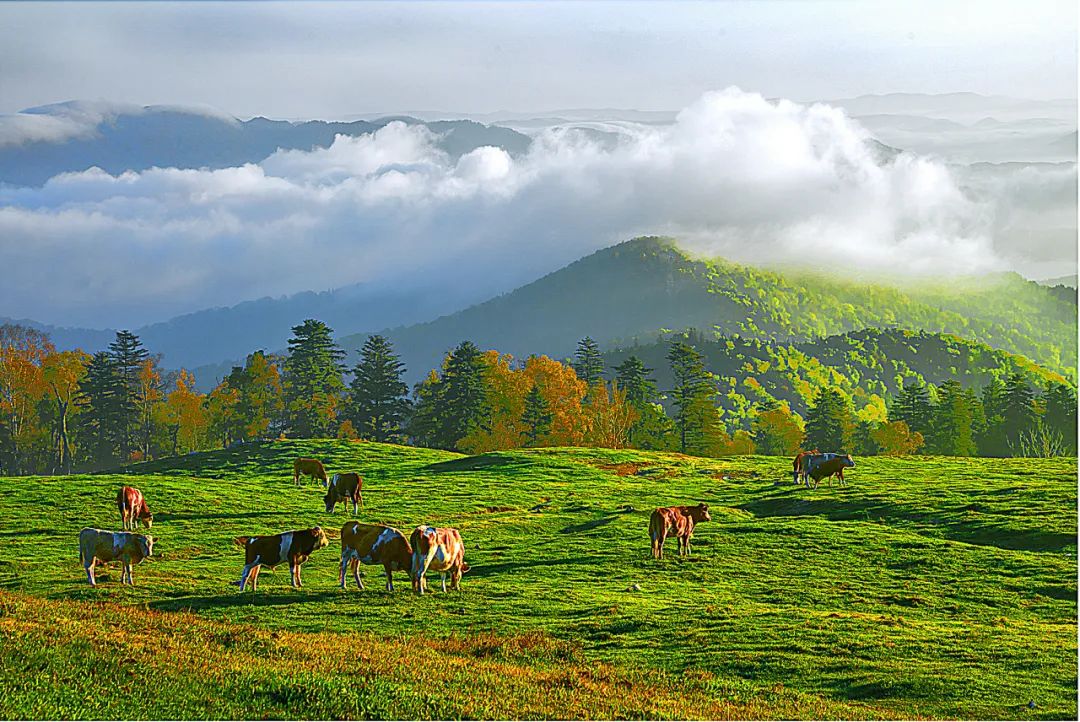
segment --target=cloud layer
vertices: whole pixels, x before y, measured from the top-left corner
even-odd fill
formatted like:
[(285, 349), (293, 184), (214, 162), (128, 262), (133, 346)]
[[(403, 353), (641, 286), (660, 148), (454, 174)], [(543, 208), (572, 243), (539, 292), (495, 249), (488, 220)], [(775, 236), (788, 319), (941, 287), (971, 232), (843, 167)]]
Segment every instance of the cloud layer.
[(0, 290), (3, 315), (32, 317), (55, 323), (133, 325), (206, 306), (230, 304), (255, 297), (330, 288), (358, 282), (394, 289), (427, 288), (433, 295), (471, 283), (477, 298), (504, 291), (599, 248), (639, 234), (667, 234), (683, 239), (689, 246), (742, 261), (908, 274), (978, 272), (1003, 267), (990, 239), (996, 221), (993, 202), (965, 194), (945, 164), (906, 153), (883, 163), (868, 142), (866, 131), (837, 108), (770, 100), (732, 88), (706, 94), (681, 112), (671, 127), (623, 126), (615, 143), (580, 130), (548, 130), (537, 137), (528, 155), (515, 159), (499, 148), (481, 148), (453, 161), (437, 149), (427, 128), (393, 123), (370, 136), (337, 138), (330, 148), (279, 152), (259, 163), (216, 171), (157, 169), (115, 176), (96, 170), (57, 176), (40, 188), (0, 189), (0, 266), (13, 270)]

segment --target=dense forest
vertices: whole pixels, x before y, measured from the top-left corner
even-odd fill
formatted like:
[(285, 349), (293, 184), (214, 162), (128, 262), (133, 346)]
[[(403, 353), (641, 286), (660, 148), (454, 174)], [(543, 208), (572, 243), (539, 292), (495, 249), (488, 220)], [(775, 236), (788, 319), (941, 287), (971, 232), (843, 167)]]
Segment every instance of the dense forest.
[(404, 364), (389, 338), (371, 334), (351, 360), (324, 323), (310, 319), (295, 327), (285, 355), (253, 352), (208, 393), (199, 392), (189, 371), (167, 372), (136, 335), (122, 330), (102, 352), (57, 351), (43, 332), (15, 325), (0, 326), (0, 475), (69, 473), (271, 438), (335, 437), (421, 445), (473, 453), (529, 446), (585, 446), (679, 451), (696, 455), (791, 454), (804, 447), (861, 454), (918, 454), (1013, 456), (1076, 455), (1077, 392), (1071, 379), (1016, 355), (945, 334), (868, 329), (801, 343), (784, 343), (691, 333), (669, 334), (662, 341), (603, 353), (595, 339), (584, 337), (571, 358), (560, 360), (535, 355), (522, 359), (463, 340), (446, 353), (441, 364), (410, 388)]

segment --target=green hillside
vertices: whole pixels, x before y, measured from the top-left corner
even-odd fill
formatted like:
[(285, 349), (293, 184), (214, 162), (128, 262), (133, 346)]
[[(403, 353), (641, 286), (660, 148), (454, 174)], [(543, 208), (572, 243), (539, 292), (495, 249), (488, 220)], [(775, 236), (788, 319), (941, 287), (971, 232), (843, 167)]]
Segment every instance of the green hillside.
[[(920, 380), (937, 385), (954, 378), (965, 387), (982, 388), (995, 376), (1003, 378), (1014, 372), (1022, 373), (1035, 388), (1043, 387), (1047, 381), (1065, 381), (1062, 376), (1037, 365), (1026, 358), (950, 335), (893, 329), (866, 329), (803, 343), (771, 343), (737, 337), (714, 340), (693, 339), (696, 348), (703, 354), (707, 369), (719, 378), (719, 403), (730, 421), (745, 421), (753, 404), (774, 399), (787, 402), (795, 412), (803, 414), (823, 386), (838, 386), (851, 396), (858, 410), (868, 405), (882, 408), (886, 398), (895, 395), (907, 381)], [(673, 387), (667, 356), (669, 345), (666, 341), (606, 352), (605, 364), (612, 369), (633, 353), (651, 368), (661, 390)]]
[[(631, 451), (536, 449), (466, 457), (447, 452), (354, 442), (286, 441), (132, 465), (121, 475), (0, 479), (0, 516), (6, 520), (0, 556), (0, 709), (2, 717), (397, 717), (1076, 718), (1076, 460), (860, 458), (846, 488), (798, 489), (789, 482), (790, 459), (764, 457), (709, 459)], [(402, 576), (395, 594), (384, 593), (377, 570), (367, 568), (367, 591), (337, 589), (337, 530), (349, 516), (325, 514), (317, 487), (291, 485), (291, 461), (300, 454), (321, 457), (332, 471), (356, 469), (366, 477), (363, 519), (409, 528), (420, 522), (459, 527), (471, 567), (461, 592), (414, 598)], [(91, 590), (77, 562), (76, 534), (83, 525), (117, 528), (114, 492), (122, 482), (140, 486), (155, 513), (156, 556), (135, 569), (136, 588), (121, 588), (115, 567)], [(258, 594), (237, 594), (242, 553), (230, 541), (237, 535), (280, 531), (319, 523), (336, 537), (305, 566), (303, 591), (290, 590), (284, 568), (262, 575)], [(709, 502), (714, 520), (700, 525), (690, 559), (650, 559), (647, 511), (657, 505)]]
[[(1075, 379), (1077, 300), (1013, 274), (913, 284), (901, 288), (799, 271), (772, 272), (723, 261), (693, 259), (669, 240), (650, 237), (635, 239), (598, 252), (504, 296), (430, 322), (387, 331), (415, 380), (440, 363), (443, 353), (464, 339), (520, 357), (535, 354), (569, 356), (578, 340), (588, 334), (606, 347), (652, 342), (665, 330), (697, 329), (709, 333), (771, 341), (805, 341), (862, 329), (895, 327), (952, 334), (1027, 357), (1048, 368)], [(342, 343), (349, 352), (359, 347), (367, 335), (344, 336)]]

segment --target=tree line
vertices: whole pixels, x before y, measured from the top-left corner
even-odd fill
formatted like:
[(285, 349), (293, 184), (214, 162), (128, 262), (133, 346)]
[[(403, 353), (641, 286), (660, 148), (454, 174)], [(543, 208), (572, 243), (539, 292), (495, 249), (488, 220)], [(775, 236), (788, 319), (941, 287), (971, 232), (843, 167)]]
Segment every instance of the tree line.
[(665, 359), (671, 371), (671, 388), (659, 389), (650, 369), (634, 354), (609, 370), (594, 340), (583, 338), (571, 360), (534, 356), (521, 360), (465, 341), (447, 353), (441, 365), (412, 388), (405, 382), (405, 367), (385, 336), (370, 335), (351, 367), (326, 324), (312, 318), (293, 328), (285, 355), (253, 352), (208, 393), (199, 392), (189, 371), (168, 372), (132, 332), (120, 331), (106, 350), (92, 355), (79, 351), (57, 351), (44, 333), (17, 325), (0, 325), (0, 475), (70, 473), (271, 438), (333, 437), (418, 445), (472, 453), (520, 447), (585, 446), (673, 451), (705, 456), (761, 453), (787, 455), (809, 448), (863, 454), (937, 454), (961, 456), (1047, 456), (1076, 454), (1076, 390), (1056, 381), (1034, 389), (1021, 373), (995, 378), (981, 389), (965, 388), (953, 379), (936, 386), (918, 381), (908, 383), (888, 403), (887, 420), (861, 420), (843, 389), (823, 385), (803, 418), (782, 401), (759, 401), (748, 418), (726, 419), (718, 401), (720, 385), (693, 344), (682, 338), (670, 341)]

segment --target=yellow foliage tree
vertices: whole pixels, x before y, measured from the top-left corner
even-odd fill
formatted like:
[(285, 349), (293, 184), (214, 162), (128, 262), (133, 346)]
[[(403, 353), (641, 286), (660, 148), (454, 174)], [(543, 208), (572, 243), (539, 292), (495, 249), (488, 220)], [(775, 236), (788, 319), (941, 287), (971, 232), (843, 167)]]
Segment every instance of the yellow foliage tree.
[(919, 432), (912, 432), (905, 421), (896, 421), (883, 424), (871, 432), (871, 437), (880, 448), (883, 455), (909, 455), (914, 453), (924, 445), (924, 436)]
[(589, 404), (584, 408), (588, 418), (589, 427), (587, 440), (589, 445), (604, 448), (620, 449), (628, 445), (631, 429), (639, 417), (637, 410), (627, 400), (626, 392), (622, 390), (613, 382), (608, 384), (600, 380), (589, 393)]

